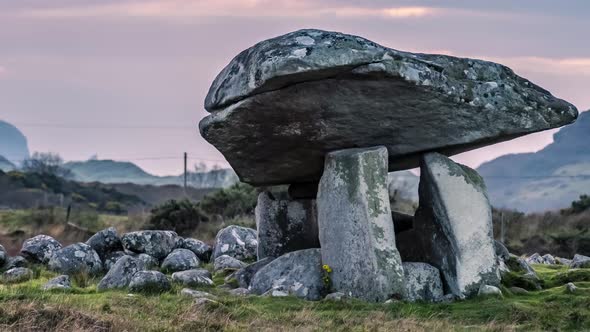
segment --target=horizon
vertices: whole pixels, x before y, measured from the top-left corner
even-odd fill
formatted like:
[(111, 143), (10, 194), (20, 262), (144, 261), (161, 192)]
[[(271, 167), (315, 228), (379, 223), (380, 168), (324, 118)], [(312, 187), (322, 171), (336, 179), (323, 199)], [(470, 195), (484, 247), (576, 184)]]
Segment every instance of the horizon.
[[(219, 152), (199, 136), (197, 123), (207, 114), (202, 104), (212, 80), (236, 54), (260, 41), (303, 28), (318, 28), (362, 36), (385, 46), (411, 52), (438, 53), (489, 60), (509, 66), (517, 73), (575, 105), (580, 112), (590, 108), (590, 98), (585, 91), (590, 84), (590, 46), (581, 43), (590, 27), (584, 15), (590, 8), (590, 4), (583, 1), (567, 1), (568, 6), (550, 1), (535, 1), (480, 3), (452, 1), (443, 4), (433, 1), (292, 1), (136, 1), (55, 0), (50, 7), (41, 1), (0, 3), (0, 19), (11, 28), (0, 31), (0, 118), (16, 126), (27, 138), (30, 151), (57, 152), (67, 161), (83, 161), (93, 157), (133, 162), (147, 172), (156, 175), (177, 175), (182, 173), (183, 153), (189, 153), (189, 169), (198, 162), (228, 166)], [(554, 129), (454, 156), (454, 160), (473, 167), (504, 154), (537, 151), (551, 143)]]

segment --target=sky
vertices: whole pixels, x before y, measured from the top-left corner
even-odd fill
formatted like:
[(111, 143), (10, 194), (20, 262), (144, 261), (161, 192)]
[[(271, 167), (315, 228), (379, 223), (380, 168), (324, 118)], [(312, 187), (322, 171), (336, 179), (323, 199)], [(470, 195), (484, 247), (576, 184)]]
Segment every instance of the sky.
[[(348, 0), (341, 1), (281, 0), (0, 0), (0, 118), (17, 126), (28, 137), (30, 151), (58, 152), (67, 160), (85, 160), (93, 156), (103, 159), (128, 160), (155, 174), (180, 174), (183, 167), (182, 154), (187, 151), (190, 164), (201, 162), (227, 166), (221, 154), (199, 135), (197, 124), (207, 114), (202, 105), (212, 80), (235, 55), (259, 41), (303, 28), (315, 28), (359, 35), (394, 49), (486, 59), (507, 65), (523, 76), (577, 106), (580, 111), (590, 109), (590, 45), (588, 41), (590, 1), (508, 0), (483, 1), (461, 0), (442, 1)], [(459, 155), (453, 159), (473, 167), (504, 154), (539, 150), (552, 141), (553, 131), (547, 131)]]

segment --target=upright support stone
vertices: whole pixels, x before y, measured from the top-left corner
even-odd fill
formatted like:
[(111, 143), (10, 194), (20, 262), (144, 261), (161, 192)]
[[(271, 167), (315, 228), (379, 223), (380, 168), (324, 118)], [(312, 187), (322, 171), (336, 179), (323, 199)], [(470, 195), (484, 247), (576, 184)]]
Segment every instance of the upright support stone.
[(319, 246), (316, 205), (315, 200), (306, 199), (292, 200), (276, 199), (270, 192), (264, 191), (259, 194), (255, 214), (258, 233), (258, 245), (257, 252), (258, 260), (268, 257), (276, 258), (290, 252), (304, 249), (317, 248), (321, 247)]
[(421, 160), (420, 205), (415, 217), (415, 229), (422, 237), (425, 260), (439, 269), (442, 275), (446, 290), (460, 297), (464, 297), (477, 294), (481, 284), (498, 285), (500, 280), (494, 246), (491, 209), (488, 199), (484, 181), (474, 170), (454, 162), (445, 156), (437, 153), (427, 153)]
[(384, 146), (374, 148), (342, 150), (328, 153), (325, 160), (324, 172), (320, 182), (317, 201), (319, 233), (323, 263), (332, 269), (330, 275), (333, 291), (339, 291), (353, 297), (376, 302), (403, 297), (405, 291), (403, 267), (395, 243), (394, 225), (392, 221), (387, 185), (388, 152)]

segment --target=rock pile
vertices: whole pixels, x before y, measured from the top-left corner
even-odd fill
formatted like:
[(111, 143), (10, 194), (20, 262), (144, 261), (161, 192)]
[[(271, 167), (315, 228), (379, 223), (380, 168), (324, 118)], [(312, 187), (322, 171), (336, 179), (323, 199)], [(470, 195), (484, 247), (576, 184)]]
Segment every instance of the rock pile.
[[(289, 199), (277, 199), (269, 191), (260, 193), (256, 210), (258, 259), (275, 258), (252, 276), (251, 290), (258, 294), (280, 295), (291, 294), (310, 299), (319, 299), (318, 277), (325, 281), (323, 290), (371, 301), (398, 299), (437, 301), (445, 297), (462, 298), (478, 294), (494, 294), (510, 255), (507, 251), (498, 254), (492, 236), (491, 209), (483, 179), (472, 169), (453, 162), (448, 156), (536, 132), (569, 124), (577, 118), (577, 108), (502, 66), (491, 62), (440, 55), (415, 54), (387, 48), (360, 37), (318, 30), (300, 30), (259, 43), (237, 55), (213, 82), (205, 101), (205, 108), (211, 113), (199, 123), (201, 135), (222, 152), (242, 181), (257, 186), (289, 184)], [(388, 172), (420, 166), (419, 207), (415, 217), (392, 212), (388, 197)], [(230, 266), (224, 255), (236, 252), (231, 245), (224, 247), (217, 243), (213, 254), (218, 265)], [(255, 241), (236, 230), (222, 236), (253, 245)], [(546, 255), (537, 259), (553, 264), (555, 258)], [(250, 251), (239, 255), (238, 259), (254, 257)], [(295, 269), (285, 271), (285, 264)]]

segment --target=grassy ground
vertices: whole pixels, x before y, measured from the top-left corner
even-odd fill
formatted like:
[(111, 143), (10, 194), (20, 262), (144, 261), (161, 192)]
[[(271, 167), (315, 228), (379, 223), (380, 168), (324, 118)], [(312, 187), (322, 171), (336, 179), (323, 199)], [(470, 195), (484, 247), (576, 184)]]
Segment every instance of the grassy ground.
[[(544, 290), (531, 292), (525, 295), (514, 295), (504, 287), (504, 298), (478, 298), (446, 304), (408, 303), (399, 302), (391, 304), (369, 304), (353, 300), (342, 302), (309, 302), (290, 297), (282, 298), (252, 297), (241, 298), (230, 296), (219, 288), (207, 288), (201, 289), (219, 296), (219, 303), (200, 306), (194, 305), (191, 299), (178, 295), (181, 287), (175, 284), (173, 291), (160, 295), (128, 294), (122, 291), (96, 292), (96, 280), (91, 280), (86, 287), (77, 287), (67, 292), (59, 291), (43, 292), (39, 287), (54, 274), (43, 270), (36, 270), (38, 278), (23, 284), (11, 285), (0, 285), (0, 330), (133, 331), (187, 331), (216, 330), (239, 331), (245, 330), (260, 331), (283, 331), (287, 330), (308, 331), (431, 331), (449, 330), (466, 331), (478, 330), (487, 331), (590, 330), (590, 271), (585, 269), (568, 271), (563, 267), (534, 266), (546, 285)], [(574, 295), (565, 291), (564, 282), (574, 281), (578, 289)], [(223, 283), (223, 278), (219, 276), (215, 278), (217, 284)]]

